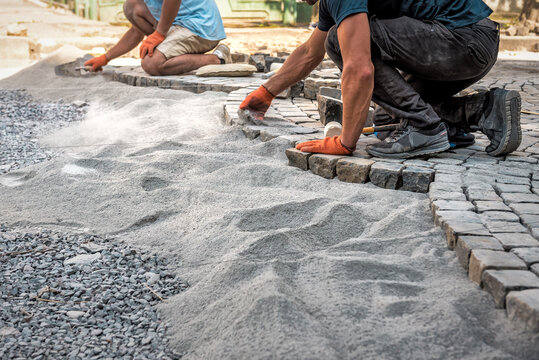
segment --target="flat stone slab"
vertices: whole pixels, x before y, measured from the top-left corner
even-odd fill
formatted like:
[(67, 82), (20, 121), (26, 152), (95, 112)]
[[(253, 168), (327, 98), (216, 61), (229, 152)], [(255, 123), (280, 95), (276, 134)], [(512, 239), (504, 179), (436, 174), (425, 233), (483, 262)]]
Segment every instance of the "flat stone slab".
[(485, 270), (482, 275), (482, 280), (483, 286), (493, 297), (497, 308), (504, 308), (506, 295), (511, 291), (523, 290), (533, 288), (539, 288), (539, 277), (527, 270)]
[(303, 152), (294, 148), (290, 148), (285, 151), (285, 153), (289, 161), (289, 165), (292, 166), (299, 168), (303, 170), (309, 170), (309, 157), (313, 154), (309, 153)]
[(338, 160), (336, 170), (338, 179), (345, 182), (356, 183), (366, 183), (369, 179), (369, 175), (372, 165), (376, 163), (371, 160), (359, 158), (355, 158), (343, 158)]
[(515, 254), (520, 258), (529, 266), (533, 265), (531, 264), (539, 263), (539, 247), (533, 247), (529, 248), (514, 248), (510, 251)]
[(481, 215), (480, 216), (482, 220), (486, 222), (491, 221), (496, 221), (515, 222), (519, 222), (520, 218), (515, 214), (511, 212), (499, 211), (488, 211), (481, 213)]
[(510, 206), (516, 214), (520, 215), (531, 214), (535, 215), (539, 215), (539, 205), (534, 203), (511, 203)]
[(406, 167), (402, 172), (402, 190), (416, 192), (424, 193), (428, 192), (430, 184), (434, 178), (435, 172), (433, 169), (418, 167)]
[(465, 270), (468, 270), (469, 266), (469, 261), (470, 255), (472, 250), (477, 249), (484, 249), (500, 251), (505, 251), (500, 243), (500, 242), (493, 237), (485, 236), (471, 236), (466, 235), (462, 236), (458, 236), (455, 248), (456, 254), (459, 261)]
[(487, 228), (490, 232), (494, 234), (499, 233), (527, 233), (527, 229), (524, 226), (517, 222), (499, 221), (486, 221), (485, 224)]
[(330, 155), (322, 154), (314, 154), (309, 157), (309, 168), (311, 172), (315, 174), (323, 177), (327, 179), (333, 179), (336, 175), (336, 167), (338, 160), (343, 158), (343, 156)]
[(476, 207), (477, 211), (477, 212), (482, 213), (488, 211), (500, 211), (511, 212), (512, 210), (511, 208), (506, 205), (501, 201), (473, 201)]
[(388, 189), (397, 189), (401, 187), (402, 183), (402, 170), (404, 169), (404, 165), (397, 163), (387, 163), (377, 162), (371, 166), (370, 174), (369, 175), (371, 182), (377, 186)]
[[(539, 196), (535, 194), (515, 193), (503, 193), (502, 192), (501, 197), (504, 201), (506, 204), (519, 203), (530, 203), (539, 204)], [(539, 207), (539, 205), (536, 206)]]
[(520, 324), (526, 330), (534, 332), (539, 332), (539, 289), (527, 289), (529, 290), (515, 291), (511, 291), (506, 297), (506, 306), (508, 318), (513, 321)]
[(507, 252), (484, 249), (476, 249), (471, 251), (469, 263), (469, 276), (470, 280), (481, 286), (482, 274), (485, 270), (490, 269), (500, 270), (503, 269), (527, 270), (527, 265), (519, 258), (515, 254)]
[(441, 210), (464, 211), (473, 211), (475, 210), (475, 206), (471, 203), (467, 201), (462, 201), (442, 200), (437, 200), (432, 203), (433, 208), (437, 211)]
[(535, 239), (530, 235), (525, 233), (497, 233), (493, 236), (500, 241), (505, 250), (510, 250), (517, 247), (539, 247), (539, 241)]

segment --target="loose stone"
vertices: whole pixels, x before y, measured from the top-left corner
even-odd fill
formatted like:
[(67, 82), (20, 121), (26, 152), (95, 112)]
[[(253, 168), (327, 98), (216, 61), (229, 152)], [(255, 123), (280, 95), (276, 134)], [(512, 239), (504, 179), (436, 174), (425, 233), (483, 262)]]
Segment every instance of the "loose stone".
[(336, 175), (336, 165), (339, 159), (344, 158), (341, 156), (321, 154), (314, 154), (308, 158), (309, 164), (309, 168), (311, 172), (315, 174), (323, 177), (329, 179), (333, 179)]
[(285, 153), (289, 161), (288, 165), (293, 166), (299, 168), (305, 171), (309, 169), (309, 157), (313, 154), (309, 153), (301, 152), (301, 151), (294, 148), (290, 148), (285, 151)]

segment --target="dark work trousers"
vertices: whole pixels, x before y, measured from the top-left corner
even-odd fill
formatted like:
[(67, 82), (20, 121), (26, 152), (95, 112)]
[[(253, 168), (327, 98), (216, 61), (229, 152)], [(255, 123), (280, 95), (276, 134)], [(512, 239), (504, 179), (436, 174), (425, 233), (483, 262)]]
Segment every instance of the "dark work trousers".
[[(403, 17), (392, 19), (379, 19), (373, 16), (370, 20), (372, 61), (375, 69), (373, 99), (392, 118), (393, 122), (405, 120), (415, 128), (431, 128), (443, 119), (451, 127), (469, 131), (469, 125), (476, 125), (483, 111), (486, 97), (485, 93), (463, 97), (452, 97), (457, 93), (473, 84), (485, 76), (496, 62), (499, 42), (499, 26), (488, 18), (469, 26), (450, 30), (437, 21), (426, 21)], [(343, 61), (338, 40), (337, 29), (335, 26), (329, 30), (325, 45), (328, 55), (342, 71)], [(385, 115), (377, 111), (381, 118)]]

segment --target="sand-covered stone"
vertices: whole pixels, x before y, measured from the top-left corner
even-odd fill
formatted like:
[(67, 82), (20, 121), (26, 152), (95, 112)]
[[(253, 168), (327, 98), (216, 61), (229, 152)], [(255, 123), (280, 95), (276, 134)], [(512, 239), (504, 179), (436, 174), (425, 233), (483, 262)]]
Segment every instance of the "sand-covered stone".
[(527, 270), (486, 270), (482, 275), (482, 282), (484, 289), (492, 295), (495, 301), (496, 307), (501, 308), (505, 307), (505, 298), (508, 292), (533, 288), (539, 288), (539, 277)]
[(498, 270), (504, 269), (527, 270), (527, 265), (519, 258), (515, 254), (502, 251), (497, 251), (486, 249), (476, 249), (471, 251), (469, 266), (469, 276), (470, 280), (478, 284), (481, 284), (483, 270), (491, 269)]
[(340, 159), (337, 163), (336, 171), (339, 180), (346, 182), (357, 183), (364, 183), (368, 181), (371, 167), (375, 162), (371, 160), (351, 157)]
[(509, 319), (522, 325), (526, 330), (534, 332), (539, 332), (539, 289), (528, 289), (526, 290), (509, 292), (506, 297), (506, 307), (507, 315)]
[(250, 76), (258, 70), (255, 66), (247, 64), (223, 64), (221, 65), (207, 65), (200, 68), (196, 71), (195, 75), (202, 77), (245, 77)]
[(462, 236), (458, 236), (455, 248), (456, 254), (458, 258), (461, 265), (467, 270), (469, 266), (469, 258), (472, 250), (477, 249), (484, 249), (502, 251), (504, 250), (499, 241), (492, 237), (486, 236), (471, 236), (466, 235)]

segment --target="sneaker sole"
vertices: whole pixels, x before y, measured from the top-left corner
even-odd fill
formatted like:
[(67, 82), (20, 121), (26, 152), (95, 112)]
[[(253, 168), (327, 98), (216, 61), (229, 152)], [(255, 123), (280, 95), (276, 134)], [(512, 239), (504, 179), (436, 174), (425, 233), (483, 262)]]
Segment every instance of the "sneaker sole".
[(520, 146), (522, 138), (520, 119), (521, 100), (520, 95), (517, 91), (509, 91), (506, 96), (505, 101), (505, 116), (504, 121), (506, 129), (505, 135), (501, 140), (499, 145), (495, 150), (488, 152), (489, 155), (496, 156), (513, 152)]
[(371, 155), (376, 157), (385, 158), (410, 158), (442, 152), (450, 149), (450, 144), (448, 140), (444, 138), (444, 141), (431, 145), (427, 148), (423, 148), (408, 152), (393, 154), (378, 152), (367, 147), (367, 152)]

